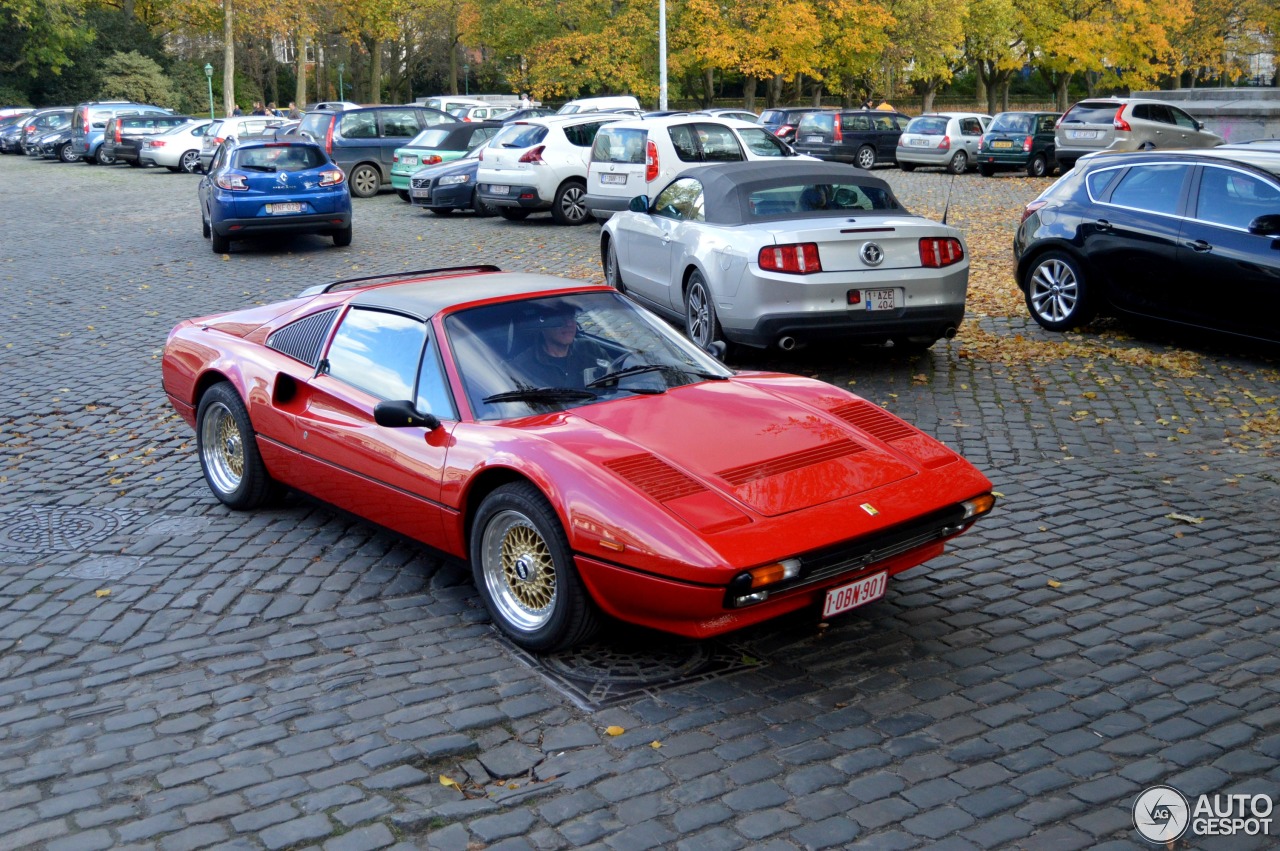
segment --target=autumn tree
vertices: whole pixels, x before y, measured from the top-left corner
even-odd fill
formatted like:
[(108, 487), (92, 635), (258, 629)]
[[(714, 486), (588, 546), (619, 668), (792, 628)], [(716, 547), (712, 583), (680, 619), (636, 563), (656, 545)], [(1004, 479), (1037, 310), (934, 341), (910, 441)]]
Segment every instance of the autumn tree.
[[(841, 96), (845, 105), (851, 105), (853, 98), (862, 91), (870, 88), (867, 84), (868, 77), (882, 67), (881, 58), (890, 41), (890, 29), (895, 23), (895, 17), (888, 8), (873, 0), (812, 0), (820, 32), (818, 73), (827, 89)], [(814, 105), (820, 105), (821, 88), (814, 88)]]
[(898, 71), (903, 79), (914, 84), (921, 95), (923, 113), (932, 111), (934, 98), (939, 89), (951, 81), (964, 64), (965, 29), (968, 13), (969, 0), (893, 0), (887, 8), (894, 21), (888, 32), (888, 46), (884, 53), (884, 64)]
[(1023, 66), (1025, 60), (1024, 43), (1020, 28), (1020, 18), (1013, 0), (970, 0), (965, 35), (965, 52), (985, 88), (987, 112), (993, 114), (997, 112), (1000, 93), (1015, 72)]

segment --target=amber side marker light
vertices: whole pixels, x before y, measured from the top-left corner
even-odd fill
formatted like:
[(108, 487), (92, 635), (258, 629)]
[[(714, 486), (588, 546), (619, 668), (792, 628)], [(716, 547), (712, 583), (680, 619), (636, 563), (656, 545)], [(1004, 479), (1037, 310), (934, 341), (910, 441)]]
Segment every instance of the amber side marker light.
[(989, 513), (995, 506), (996, 499), (993, 494), (989, 493), (965, 501), (961, 503), (965, 510), (963, 519), (967, 521)]

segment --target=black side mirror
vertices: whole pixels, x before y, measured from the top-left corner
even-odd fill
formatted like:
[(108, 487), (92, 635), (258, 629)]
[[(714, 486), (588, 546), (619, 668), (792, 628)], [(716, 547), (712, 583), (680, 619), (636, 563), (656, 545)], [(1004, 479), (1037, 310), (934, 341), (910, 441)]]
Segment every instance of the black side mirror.
[(1280, 214), (1270, 214), (1268, 215), (1258, 216), (1249, 223), (1248, 231), (1253, 234), (1265, 236), (1280, 236)]
[(649, 212), (649, 199), (647, 195), (641, 195), (633, 197), (630, 201), (628, 209), (632, 212), (645, 213)]
[(376, 424), (385, 427), (394, 428), (419, 427), (434, 430), (440, 427), (440, 420), (430, 413), (424, 414), (418, 413), (412, 401), (408, 400), (398, 400), (381, 402), (374, 408), (374, 417)]

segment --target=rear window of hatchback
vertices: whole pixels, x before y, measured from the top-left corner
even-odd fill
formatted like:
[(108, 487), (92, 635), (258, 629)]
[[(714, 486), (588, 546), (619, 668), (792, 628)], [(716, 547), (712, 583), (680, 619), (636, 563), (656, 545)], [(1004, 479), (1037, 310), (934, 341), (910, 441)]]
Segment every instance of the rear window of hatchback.
[(494, 138), (489, 147), (524, 148), (541, 143), (545, 138), (548, 132), (548, 128), (542, 125), (516, 123), (505, 128)]
[(816, 132), (831, 133), (834, 129), (835, 113), (809, 113), (802, 117), (797, 128), (797, 134), (808, 132)]
[(233, 154), (235, 167), (252, 171), (275, 172), (283, 171), (287, 172), (302, 171), (320, 167), (328, 162), (327, 157), (316, 147), (309, 145), (269, 145), (238, 148)]
[(948, 118), (940, 116), (922, 116), (911, 120), (905, 132), (921, 135), (937, 136), (946, 135)]
[(646, 160), (647, 131), (642, 129), (609, 127), (605, 126), (598, 132), (592, 149), (592, 161), (625, 164), (644, 164)]
[(1071, 108), (1062, 119), (1062, 124), (1073, 123), (1111, 125), (1118, 110), (1122, 108), (1122, 105), (1114, 102), (1080, 102)]

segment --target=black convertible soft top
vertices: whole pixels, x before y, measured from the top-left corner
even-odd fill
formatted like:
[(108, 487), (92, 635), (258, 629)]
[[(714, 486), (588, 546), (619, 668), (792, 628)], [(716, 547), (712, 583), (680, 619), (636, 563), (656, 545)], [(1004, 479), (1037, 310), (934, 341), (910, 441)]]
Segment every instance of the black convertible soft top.
[[(677, 178), (694, 178), (702, 182), (704, 193), (704, 214), (707, 224), (734, 225), (760, 221), (761, 216), (752, 214), (749, 204), (750, 194), (763, 190), (788, 186), (820, 184), (841, 184), (877, 189), (893, 197), (892, 189), (887, 182), (865, 170), (846, 164), (817, 161), (786, 161), (765, 160), (727, 163), (704, 167), (684, 173)], [(806, 211), (805, 218), (824, 215), (849, 216), (849, 210)]]

